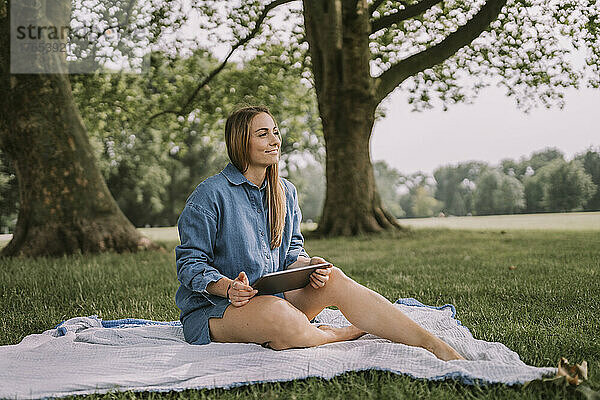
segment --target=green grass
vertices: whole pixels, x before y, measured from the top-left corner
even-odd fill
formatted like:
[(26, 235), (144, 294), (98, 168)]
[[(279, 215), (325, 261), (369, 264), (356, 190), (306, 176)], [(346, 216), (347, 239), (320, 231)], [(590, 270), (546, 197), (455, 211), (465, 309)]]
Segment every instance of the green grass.
[[(589, 362), (590, 388), (599, 390), (600, 332), (600, 244), (598, 231), (472, 231), (419, 229), (404, 237), (377, 236), (354, 238), (306, 239), (308, 254), (322, 256), (340, 267), (355, 280), (379, 292), (392, 301), (400, 297), (413, 297), (430, 305), (455, 304), (458, 317), (478, 339), (501, 342), (517, 352), (526, 363), (538, 366), (555, 366), (561, 355), (578, 362), (584, 359)], [(0, 281), (3, 289), (0, 293), (0, 344), (15, 344), (28, 334), (40, 332), (69, 317), (96, 314), (105, 319), (133, 317), (161, 320), (175, 320), (179, 316), (173, 300), (177, 287), (173, 251), (165, 253), (78, 255), (54, 259), (40, 258), (32, 260), (12, 259), (0, 261)], [(91, 397), (114, 398), (290, 398), (303, 399), (424, 398), (563, 398), (577, 395), (572, 389), (545, 385), (525, 388), (496, 385), (481, 387), (466, 386), (453, 381), (429, 382), (377, 371), (346, 373), (329, 381), (315, 378), (285, 383), (251, 385), (229, 390), (207, 390), (164, 393), (123, 393)], [(171, 251), (177, 242), (163, 242)]]

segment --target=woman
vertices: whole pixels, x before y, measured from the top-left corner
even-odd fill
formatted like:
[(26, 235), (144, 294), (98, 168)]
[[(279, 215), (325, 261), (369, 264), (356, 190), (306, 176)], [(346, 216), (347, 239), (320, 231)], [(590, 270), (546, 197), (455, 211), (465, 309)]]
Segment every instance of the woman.
[[(455, 350), (411, 320), (381, 295), (355, 282), (333, 265), (317, 270), (310, 277), (310, 284), (303, 288), (275, 295), (258, 296), (250, 284), (266, 273), (325, 262), (321, 257), (309, 257), (303, 247), (303, 238), (300, 232), (301, 214), (294, 185), (278, 175), (281, 139), (275, 120), (266, 107), (245, 107), (234, 112), (227, 120), (225, 130), (226, 145), (231, 162), (218, 174), (203, 181), (189, 197), (178, 222), (181, 243), (176, 249), (177, 275), (181, 284), (176, 295), (176, 302), (179, 307), (186, 341), (193, 344), (205, 344), (211, 341), (259, 343), (276, 350), (312, 346), (358, 338), (368, 332), (393, 341), (425, 348), (442, 360), (463, 359)], [(327, 306), (337, 306), (353, 325), (342, 328), (313, 325), (309, 322)]]

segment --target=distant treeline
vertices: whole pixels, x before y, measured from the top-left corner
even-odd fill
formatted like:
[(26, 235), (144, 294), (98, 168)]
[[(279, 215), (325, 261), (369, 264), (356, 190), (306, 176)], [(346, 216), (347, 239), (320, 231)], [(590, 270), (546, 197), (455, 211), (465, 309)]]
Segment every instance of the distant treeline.
[[(600, 149), (590, 148), (574, 156), (571, 161), (567, 161), (563, 152), (554, 148), (547, 148), (517, 160), (505, 159), (497, 166), (478, 161), (471, 161), (438, 167), (431, 175), (421, 172), (406, 175), (392, 168), (384, 161), (374, 162), (374, 172), (379, 194), (386, 208), (398, 218), (477, 215), (600, 210)], [(318, 221), (322, 208), (325, 190), (324, 167), (314, 163), (300, 168), (290, 168), (289, 177), (298, 188), (301, 208), (305, 220)]]
[(379, 161), (374, 164), (377, 183), (384, 203), (398, 217), (424, 217), (442, 215), (451, 215), (458, 216), (550, 212), (586, 211), (600, 210), (600, 148), (596, 149), (590, 148), (567, 161), (563, 152), (554, 148), (546, 148), (520, 160), (506, 159), (496, 166), (477, 161), (472, 161), (439, 167), (434, 171), (432, 176), (419, 172), (409, 175), (404, 175), (389, 167), (385, 162)]

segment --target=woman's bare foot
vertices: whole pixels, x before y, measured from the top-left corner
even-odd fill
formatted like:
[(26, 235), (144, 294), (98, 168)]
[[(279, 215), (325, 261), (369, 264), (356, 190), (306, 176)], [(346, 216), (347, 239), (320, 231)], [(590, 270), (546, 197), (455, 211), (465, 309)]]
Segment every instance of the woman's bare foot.
[(329, 332), (334, 335), (335, 335), (336, 339), (335, 341), (342, 341), (353, 340), (358, 338), (366, 334), (367, 332), (360, 329), (352, 325), (345, 327), (338, 328), (336, 327), (332, 327), (328, 325), (319, 325), (318, 328), (324, 331)]
[(437, 343), (436, 343), (430, 348), (426, 348), (431, 352), (437, 357), (443, 361), (458, 360), (464, 360), (464, 358), (454, 349), (449, 345), (440, 339), (437, 339)]

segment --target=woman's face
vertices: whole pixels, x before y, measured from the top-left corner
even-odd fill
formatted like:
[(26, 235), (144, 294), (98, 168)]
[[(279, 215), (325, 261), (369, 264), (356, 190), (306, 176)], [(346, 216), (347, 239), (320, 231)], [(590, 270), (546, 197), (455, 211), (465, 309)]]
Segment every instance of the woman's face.
[(281, 141), (279, 131), (270, 115), (264, 113), (260, 113), (253, 118), (250, 125), (250, 139), (249, 143), (250, 163), (253, 166), (266, 167), (279, 162)]

